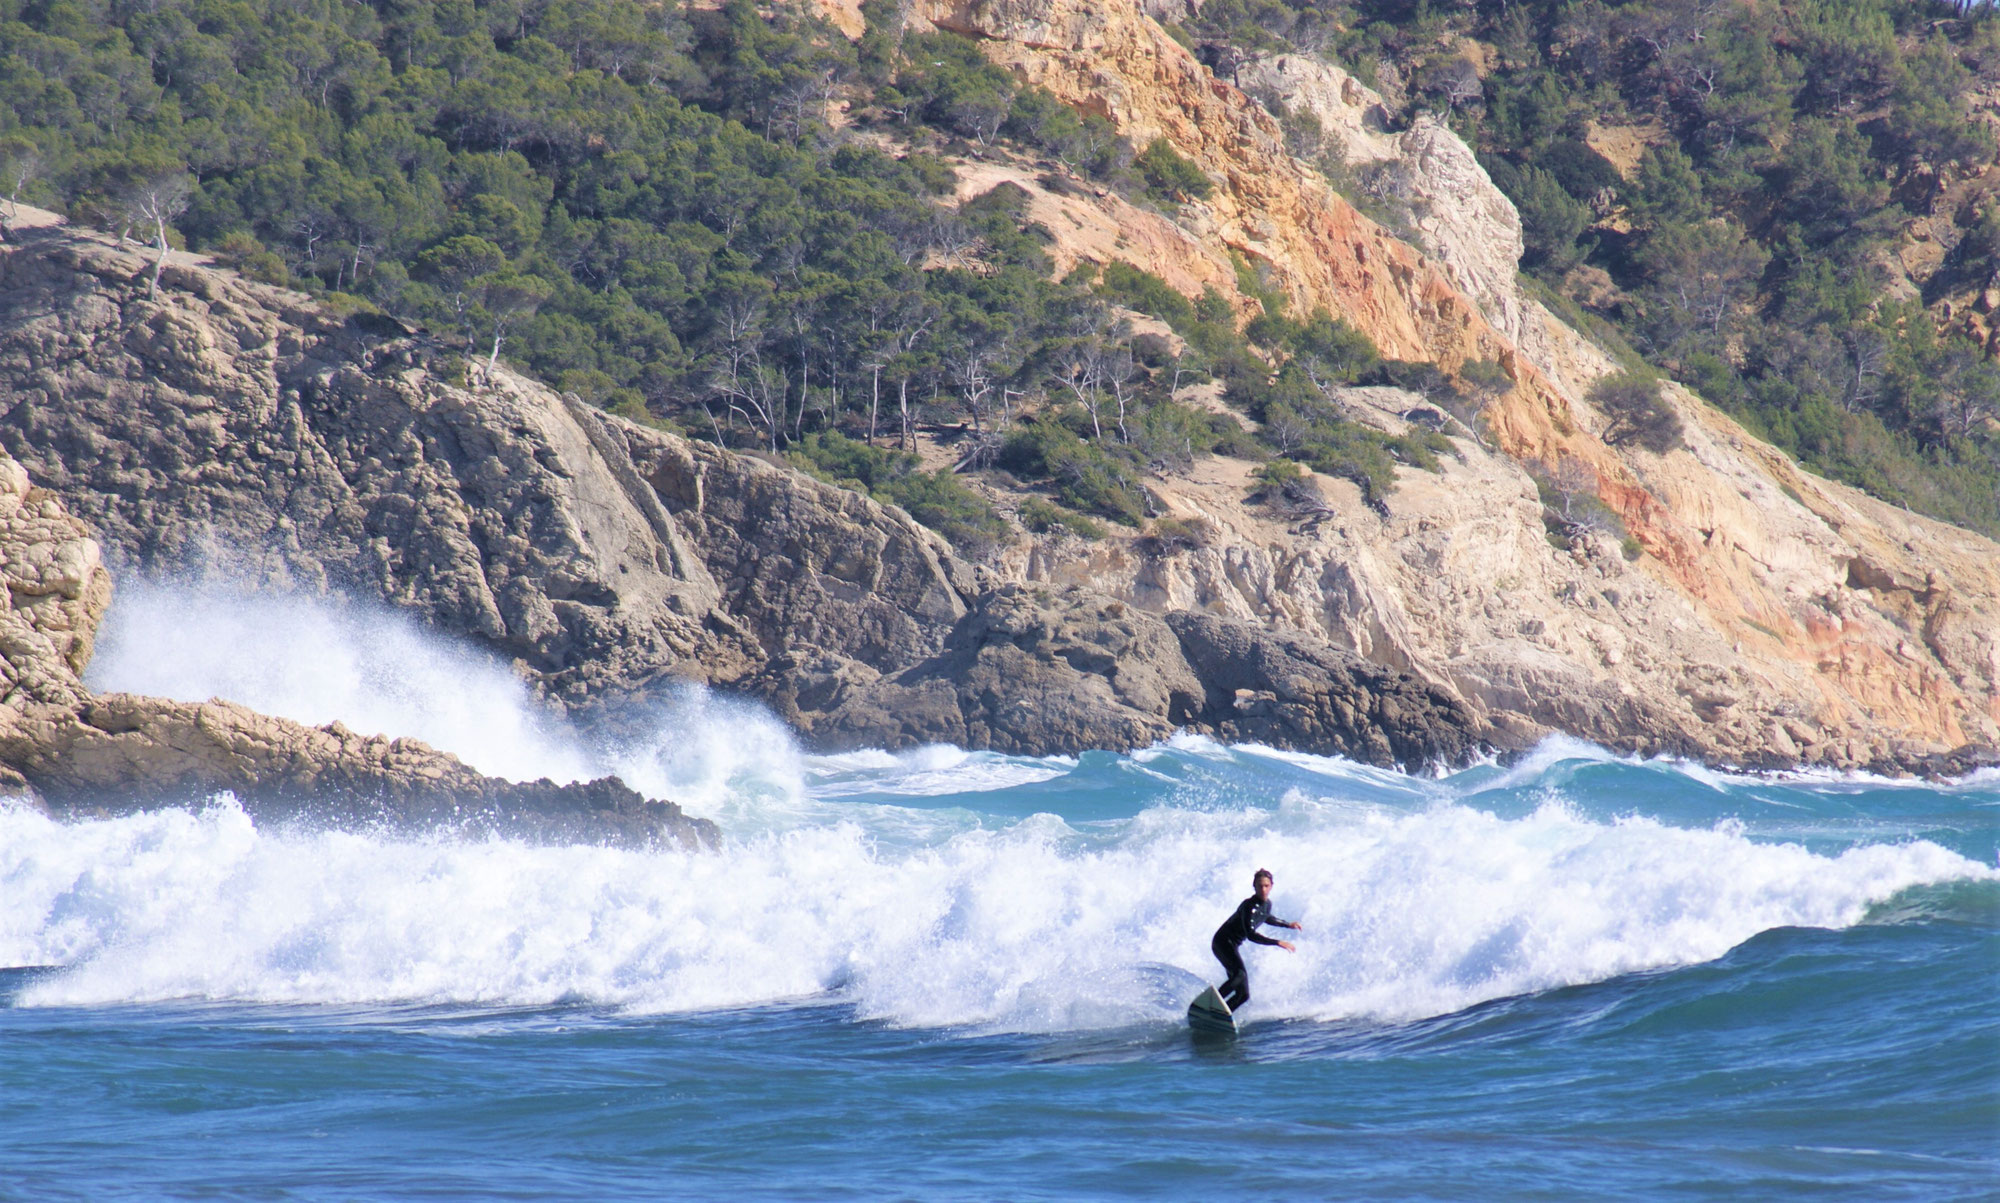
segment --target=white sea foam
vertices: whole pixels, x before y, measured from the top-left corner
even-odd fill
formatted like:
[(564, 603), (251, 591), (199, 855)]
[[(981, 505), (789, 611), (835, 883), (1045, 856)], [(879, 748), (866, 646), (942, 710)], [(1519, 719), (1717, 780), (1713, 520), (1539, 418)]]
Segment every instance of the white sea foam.
[(1545, 738), (1498, 773), (1489, 777), (1484, 776), (1466, 792), (1479, 793), (1518, 788), (1542, 780), (1554, 766), (1567, 761), (1581, 761), (1589, 763), (1639, 763), (1635, 758), (1622, 758), (1617, 754), (1585, 740), (1563, 735), (1554, 735)]
[(504, 663), (471, 647), (438, 637), (398, 612), (338, 599), (256, 595), (226, 585), (184, 586), (135, 578), (121, 581), (86, 679), (94, 687), (198, 702), (218, 697), (314, 726), (337, 720), (362, 732), (414, 737), (457, 755), (483, 772), (515, 778), (546, 775), (569, 781), (592, 772), (588, 759)]
[[(998, 757), (946, 748), (806, 758), (766, 712), (695, 690), (662, 712), (651, 739), (593, 749), (541, 711), (505, 667), (379, 611), (130, 587), (114, 616), (94, 682), (179, 697), (227, 696), (280, 714), (422, 737), (492, 771), (571, 777), (615, 769), (638, 787), (722, 819), (731, 841), (720, 853), (686, 854), (259, 829), (229, 804), (59, 825), (23, 807), (0, 809), (0, 964), (66, 964), (22, 996), (32, 1006), (192, 997), (327, 1003), (443, 1001), (531, 1004), (578, 999), (643, 1011), (693, 1010), (799, 999), (843, 1000), (862, 1016), (914, 1026), (1060, 1030), (1174, 1019), (1183, 1000), (1153, 989), (1141, 967), (1163, 963), (1216, 978), (1206, 941), (1261, 863), (1278, 874), (1278, 913), (1306, 922), (1296, 955), (1253, 948), (1254, 1016), (1411, 1018), (1454, 1011), (1482, 1000), (1712, 959), (1758, 932), (1789, 925), (1843, 927), (1910, 886), (2000, 875), (1932, 842), (1874, 843), (1830, 855), (1750, 837), (1738, 823), (1687, 829), (1645, 818), (1595, 819), (1563, 803), (1563, 762), (1619, 759), (1580, 741), (1552, 740), (1504, 772), (1461, 783), (1415, 782), (1337, 760), (1176, 739), (1122, 766), (1169, 804), (1076, 826), (1048, 814), (1016, 822), (976, 812), (976, 795), (1071, 774), (1102, 795), (1106, 762)], [(1511, 818), (1479, 809), (1482, 797), (1506, 787), (1550, 799)], [(1181, 798), (1174, 772), (1198, 762), (1205, 779)]]
[(976, 793), (1055, 779), (1076, 766), (1074, 757), (1015, 757), (968, 751), (949, 745), (929, 745), (896, 754), (874, 749), (806, 758), (812, 793), (822, 799), (862, 793), (910, 797)]
[(1436, 781), (1389, 769), (1363, 764), (1341, 757), (1320, 755), (1253, 744), (1237, 745), (1234, 750), (1242, 754), (1261, 757), (1303, 769), (1336, 782), (1355, 782), (1376, 790), (1426, 798), (1442, 797), (1445, 791)]
[(1278, 875), (1278, 912), (1306, 923), (1297, 955), (1252, 948), (1256, 1016), (1409, 1018), (1450, 1012), (1487, 999), (1711, 959), (1758, 932), (1781, 926), (1839, 927), (1859, 922), (1870, 906), (1914, 885), (2000, 875), (1928, 842), (1858, 847), (1833, 857), (1749, 840), (1736, 829), (1680, 830), (1641, 819), (1593, 823), (1553, 804), (1514, 821), (1448, 802), (1402, 814), (1299, 803), (1297, 816), (1154, 810), (1128, 822), (1114, 842), (1087, 841), (1051, 815), (1003, 829), (962, 830), (930, 846), (890, 851), (859, 823), (824, 824), (737, 842), (720, 854), (651, 853), (260, 831), (230, 806), (61, 825), (19, 807), (0, 815), (0, 963), (73, 965), (25, 994), (27, 1004), (85, 1004), (191, 997), (297, 1002), (440, 1001), (529, 1004), (582, 999), (648, 1011), (701, 1009), (809, 998), (846, 1000), (860, 1015), (908, 1025), (1053, 1030), (1173, 1019), (1173, 1009), (1147, 993), (1134, 967), (1163, 962), (1215, 977), (1207, 936), (1244, 892), (1247, 868), (1265, 864)]

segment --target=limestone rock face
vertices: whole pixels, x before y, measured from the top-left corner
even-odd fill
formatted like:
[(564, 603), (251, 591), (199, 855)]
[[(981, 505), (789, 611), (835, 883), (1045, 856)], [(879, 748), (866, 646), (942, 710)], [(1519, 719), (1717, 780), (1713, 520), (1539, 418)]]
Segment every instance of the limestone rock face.
[(1439, 265), (1391, 236), (1333, 191), (1321, 175), (1289, 157), (1277, 122), (1241, 90), (1218, 79), (1130, 0), (930, 0), (918, 8), (937, 27), (975, 38), (990, 58), (1077, 108), (1106, 115), (1136, 146), (1164, 136), (1220, 185), (1209, 199), (1181, 207), (1180, 223), (1209, 245), (1267, 269), (1300, 313), (1323, 307), (1356, 323), (1388, 356), (1443, 360), (1452, 369), (1468, 358), (1498, 358), (1505, 343)]
[(1375, 664), (1314, 639), (1275, 637), (1258, 625), (1183, 610), (1168, 616), (1190, 664), (1207, 687), (1207, 716), (1222, 737), (1294, 748), (1323, 748), (1363, 762), (1421, 767), (1464, 763), (1496, 734), (1449, 690), (1430, 686), (1409, 673)]
[[(972, 570), (953, 555), (948, 543), (900, 510), (758, 459), (597, 415), (593, 417), (680, 527), (718, 591), (710, 622), (735, 624), (747, 632), (766, 657), (780, 649), (807, 648), (884, 672), (937, 652), (945, 633), (966, 611), (965, 594), (976, 588)], [(690, 670), (717, 680), (720, 676), (705, 662)], [(767, 663), (751, 675), (769, 685)]]
[(825, 689), (806, 665), (795, 671), (800, 693), (783, 712), (796, 723), (833, 743), (873, 743), (886, 733), (891, 746), (940, 741), (1012, 752), (1051, 753), (1141, 746), (1161, 739), (1198, 718), (1200, 685), (1181, 659), (1176, 639), (1160, 618), (1078, 589), (1050, 591), (1007, 586), (990, 594), (952, 630), (939, 654), (897, 673)]
[[(1725, 638), (1702, 621), (1694, 605), (1626, 559), (1616, 540), (1597, 536), (1561, 552), (1548, 543), (1535, 485), (1521, 466), (1462, 438), (1437, 473), (1404, 470), (1385, 514), (1367, 507), (1351, 482), (1320, 479), (1324, 511), (1303, 515), (1279, 503), (1245, 504), (1252, 465), (1219, 458), (1184, 477), (1154, 485), (1156, 501), (1168, 515), (1209, 532), (1205, 545), (1161, 554), (1132, 543), (1046, 543), (1011, 564), (1026, 579), (1087, 588), (1150, 610), (1211, 615), (1340, 649), (1364, 663), (1398, 669), (1521, 736), (1554, 729), (1640, 752), (1675, 751), (1740, 761), (1757, 746), (1763, 729), (1737, 731), (1725, 713), (1703, 713), (1685, 699), (1711, 687), (1712, 667), (1735, 659)], [(1394, 427), (1402, 411), (1424, 411), (1420, 397), (1394, 389), (1355, 389), (1342, 395), (1354, 416)], [(1818, 697), (1809, 681), (1793, 681), (1783, 696), (1731, 668), (1727, 676), (1753, 713), (1784, 704), (1802, 712)]]
[(0, 707), (20, 708), (32, 704), (64, 706), (77, 704), (85, 694), (80, 678), (91, 656), (95, 631), (109, 602), (111, 582), (88, 526), (69, 515), (53, 493), (32, 487), (27, 473), (18, 462), (0, 458), (0, 581), (6, 591), (0, 597)]
[[(1962, 746), (2000, 744), (2000, 549), (1992, 540), (1910, 515), (1808, 474), (1685, 390), (1668, 390), (1689, 428), (1685, 447), (1664, 456), (1607, 442), (1587, 391), (1617, 365), (1584, 337), (1510, 289), (1519, 225), (1465, 147), (1440, 126), (1385, 133), (1368, 92), (1335, 68), (1290, 55), (1248, 63), (1233, 77), (1262, 96), (1312, 110), (1354, 161), (1394, 168), (1414, 205), (1420, 251), (1359, 213), (1312, 168), (1289, 157), (1276, 121), (1243, 89), (1212, 75), (1134, 0), (929, 0), (919, 8), (934, 25), (977, 39), (987, 57), (1081, 109), (1103, 114), (1138, 145), (1164, 136), (1218, 185), (1206, 201), (1181, 206), (1176, 221), (1206, 246), (1260, 266), (1300, 311), (1322, 307), (1368, 334), (1387, 356), (1433, 362), (1450, 374), (1472, 359), (1498, 361), (1513, 387), (1483, 412), (1484, 443), (1465, 440), (1460, 463), (1478, 468), (1477, 505), (1437, 495), (1419, 473), (1404, 471), (1381, 527), (1337, 504), (1339, 519), (1275, 533), (1213, 490), (1189, 502), (1226, 532), (1215, 547), (1181, 565), (1151, 562), (1126, 547), (1087, 549), (1045, 540), (1015, 567), (1025, 579), (1075, 583), (1155, 609), (1198, 606), (1328, 637), (1379, 663), (1408, 667), (1479, 706), (1633, 747), (1685, 748), (1736, 762), (1791, 758), (1846, 766), (1920, 764)], [(1545, 545), (1527, 465), (1572, 466), (1644, 555), (1624, 567), (1615, 539), (1590, 537), (1560, 555)]]
[(1337, 66), (1315, 58), (1290, 54), (1259, 57), (1239, 67), (1234, 78), (1245, 91), (1267, 103), (1312, 113), (1353, 173), (1382, 172), (1382, 188), (1409, 205), (1419, 242), (1462, 292), (1476, 301), (1489, 321), (1513, 342), (1522, 341), (1525, 308), (1516, 280), (1524, 247), (1520, 219), (1513, 204), (1492, 181), (1468, 145), (1444, 125), (1425, 113), (1400, 134), (1383, 131), (1383, 98)]
[(1320, 640), (1279, 635), (1258, 624), (1182, 611), (1156, 614), (1083, 588), (1009, 585), (987, 594), (951, 632), (940, 655), (898, 673), (878, 678), (835, 680), (806, 662), (790, 666), (798, 692), (784, 699), (786, 717), (830, 743), (886, 741), (892, 746), (937, 741), (1032, 754), (1143, 746), (1183, 729), (1414, 769), (1462, 764), (1487, 746), (1495, 730), (1460, 700), (1396, 669), (1375, 665)]
[(720, 666), (747, 661), (743, 633), (703, 626), (721, 595), (716, 584), (615, 447), (608, 460), (600, 428), (538, 390), (523, 392), (504, 377), (474, 395), (429, 373), (406, 340), (387, 352), (381, 340), (276, 290), (245, 285), (196, 268), (169, 267), (160, 304), (147, 304), (128, 278), (136, 260), (90, 238), (50, 230), (33, 250), (0, 256), (0, 327), (7, 328), (9, 351), (0, 361), (0, 443), (100, 533), (114, 566), (150, 572), (218, 571), (283, 587), (354, 590), (387, 598), (443, 628), (472, 634), (525, 663), (568, 699), (694, 653)]

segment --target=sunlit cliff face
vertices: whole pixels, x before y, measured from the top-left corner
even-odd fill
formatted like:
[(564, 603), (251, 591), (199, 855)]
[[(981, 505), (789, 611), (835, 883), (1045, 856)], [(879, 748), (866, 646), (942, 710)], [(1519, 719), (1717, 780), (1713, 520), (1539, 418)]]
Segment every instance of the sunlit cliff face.
[[(1215, 79), (1132, 0), (1085, 4), (1048, 0), (971, 4), (937, 0), (921, 10), (936, 26), (974, 37), (992, 59), (1079, 109), (1107, 114), (1136, 145), (1163, 135), (1219, 186), (1207, 200), (1181, 207), (1175, 219), (1220, 262), (1235, 254), (1285, 291), (1299, 312), (1322, 307), (1369, 334), (1386, 356), (1433, 361), (1449, 372), (1474, 359), (1502, 363), (1514, 386), (1481, 415), (1493, 447), (1517, 463), (1578, 463), (1644, 554), (1634, 567), (1685, 599), (1687, 614), (1648, 613), (1634, 623), (1568, 608), (1588, 675), (1643, 695), (1660, 688), (1639, 681), (1648, 631), (1705, 632), (1693, 677), (1666, 688), (1695, 703), (1688, 730), (1724, 757), (1766, 748), (1832, 762), (2000, 739), (2000, 551), (1991, 542), (1814, 478), (1676, 385), (1667, 397), (1687, 422), (1686, 447), (1664, 456), (1604, 442), (1604, 419), (1581, 399), (1591, 383), (1616, 367), (1605, 353), (1509, 288), (1520, 234), (1497, 210), (1481, 223), (1426, 226), (1430, 254), (1390, 236), (1287, 154), (1276, 122), (1233, 84)], [(1361, 125), (1368, 98), (1332, 70), (1291, 59), (1253, 63), (1250, 81), (1314, 112), (1357, 154), (1401, 154), (1417, 195), (1434, 195), (1463, 217), (1493, 185), (1447, 129), (1396, 147)], [(1418, 572), (1373, 596), (1389, 599), (1376, 629), (1432, 631), (1454, 607), (1411, 595), (1439, 577)], [(1473, 611), (1514, 605), (1498, 581), (1452, 578), (1452, 593), (1487, 593)], [(1440, 636), (1421, 649), (1425, 658), (1448, 659)], [(1483, 634), (1493, 642), (1518, 636), (1494, 627)], [(1437, 542), (1455, 538), (1448, 520)]]

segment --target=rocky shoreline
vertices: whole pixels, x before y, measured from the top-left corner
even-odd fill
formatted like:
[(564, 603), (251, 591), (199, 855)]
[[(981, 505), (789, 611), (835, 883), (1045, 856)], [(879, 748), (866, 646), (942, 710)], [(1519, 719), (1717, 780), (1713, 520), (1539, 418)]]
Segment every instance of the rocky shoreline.
[[(1563, 552), (1544, 541), (1542, 509), (1522, 468), (1500, 452), (1463, 440), (1440, 474), (1406, 470), (1388, 514), (1326, 482), (1327, 515), (1287, 527), (1245, 498), (1249, 465), (1215, 458), (1182, 480), (1160, 480), (1154, 499), (1165, 514), (1212, 532), (1207, 546), (1164, 550), (1143, 540), (1021, 536), (998, 556), (975, 563), (895, 508), (757, 457), (626, 421), (505, 371), (456, 383), (457, 353), (384, 318), (342, 318), (297, 295), (189, 262), (170, 264), (150, 297), (144, 278), (150, 264), (105, 237), (65, 226), (23, 231), (0, 251), (0, 443), (42, 486), (18, 489), (21, 512), (76, 514), (66, 539), (92, 551), (38, 551), (20, 562), (65, 562), (71, 600), (36, 603), (48, 650), (19, 660), (1, 758), (55, 810), (88, 809), (109, 790), (157, 799), (173, 792), (227, 789), (272, 814), (295, 812), (309, 795), (330, 814), (488, 829), (494, 815), (540, 815), (514, 829), (557, 836), (591, 829), (617, 839), (705, 841), (713, 830), (613, 784), (516, 786), (483, 777), (413, 741), (369, 739), (210, 705), (91, 698), (78, 678), (107, 586), (74, 565), (101, 554), (119, 574), (221, 574), (270, 590), (343, 593), (410, 612), (426, 625), (508, 657), (531, 686), (581, 724), (609, 726), (691, 679), (768, 704), (814, 749), (901, 748), (935, 741), (1019, 753), (1135, 748), (1187, 730), (1419, 771), (1523, 749), (1565, 731), (1621, 751), (1771, 769), (1806, 762), (1836, 769), (1953, 774), (1992, 761), (1995, 576), (1989, 542), (1940, 525), (1897, 516), (1760, 457), (1740, 433), (1718, 426), (1673, 462), (1644, 465), (1662, 494), (1712, 522), (1708, 545), (1761, 555), (1749, 574), (1691, 577), (1702, 590), (1792, 596), (1795, 618), (1768, 611), (1747, 629), (1794, 639), (1774, 653), (1692, 592), (1686, 563), (1635, 562), (1590, 538)], [(1681, 494), (1714, 476), (1747, 497), (1777, 492), (1768, 476), (1825, 508), (1838, 536), (1800, 527), (1755, 532), (1723, 520), (1729, 501)], [(1399, 400), (1353, 389), (1360, 420), (1396, 423)]]
[(419, 336), (382, 335), (324, 313), (302, 298), (199, 268), (169, 267), (156, 301), (133, 282), (141, 261), (87, 232), (44, 230), (0, 255), (0, 442), (94, 526), (118, 569), (148, 574), (219, 571), (272, 588), (343, 592), (379, 600), (509, 657), (542, 693), (584, 723), (606, 723), (692, 678), (769, 704), (815, 748), (902, 747), (937, 741), (1030, 754), (1142, 746), (1182, 728), (1418, 768), (1448, 765), (1520, 739), (1449, 692), (1340, 648), (1229, 617), (1157, 614), (1087, 589), (1003, 580), (897, 510), (774, 464), (622, 420), (503, 372), (476, 391), (450, 383), (430, 365), (443, 351)]

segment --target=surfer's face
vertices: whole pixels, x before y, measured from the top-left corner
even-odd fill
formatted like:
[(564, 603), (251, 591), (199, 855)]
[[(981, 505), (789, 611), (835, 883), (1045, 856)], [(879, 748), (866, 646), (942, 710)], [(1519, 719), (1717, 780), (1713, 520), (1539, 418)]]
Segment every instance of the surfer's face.
[(1272, 878), (1257, 878), (1254, 884), (1257, 896), (1260, 900), (1268, 901), (1274, 885)]

